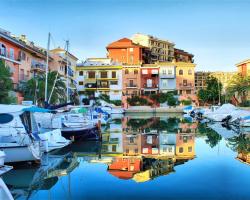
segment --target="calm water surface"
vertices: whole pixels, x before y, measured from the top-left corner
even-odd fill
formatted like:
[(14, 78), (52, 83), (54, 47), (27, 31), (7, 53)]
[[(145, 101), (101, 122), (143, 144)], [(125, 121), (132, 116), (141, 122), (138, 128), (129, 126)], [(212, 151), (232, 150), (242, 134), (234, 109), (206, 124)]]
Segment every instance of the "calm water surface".
[(183, 119), (179, 116), (164, 116), (156, 117), (140, 115), (136, 116), (127, 116), (120, 119), (115, 119), (107, 126), (102, 128), (103, 142), (79, 142), (43, 157), (41, 166), (17, 166), (7, 174), (3, 178), (16, 199), (33, 199), (40, 200), (52, 199), (56, 200), (69, 199), (160, 199), (250, 199), (250, 130), (234, 131), (224, 128), (219, 125), (213, 125), (212, 128)]

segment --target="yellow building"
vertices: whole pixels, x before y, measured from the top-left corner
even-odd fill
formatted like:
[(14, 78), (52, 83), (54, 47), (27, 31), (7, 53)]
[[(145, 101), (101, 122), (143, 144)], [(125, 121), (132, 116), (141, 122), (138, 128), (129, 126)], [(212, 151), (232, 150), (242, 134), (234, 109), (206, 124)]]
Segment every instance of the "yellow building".
[(97, 97), (101, 94), (106, 94), (110, 96), (110, 100), (121, 100), (122, 96), (122, 66), (108, 58), (89, 58), (83, 63), (77, 65), (76, 70), (76, 79), (78, 92), (80, 96), (80, 99), (87, 97), (85, 96), (93, 95)]
[(174, 62), (174, 64), (176, 67), (176, 89), (178, 90), (178, 94), (180, 95), (181, 100), (183, 99), (187, 99), (189, 98), (196, 102), (197, 98), (195, 94), (195, 70), (196, 64), (192, 63), (182, 62)]
[(237, 72), (226, 72), (219, 71), (215, 72), (211, 72), (210, 75), (216, 78), (221, 82), (223, 87), (222, 91), (225, 93), (225, 91), (229, 84), (231, 79), (232, 79), (233, 76), (237, 74)]

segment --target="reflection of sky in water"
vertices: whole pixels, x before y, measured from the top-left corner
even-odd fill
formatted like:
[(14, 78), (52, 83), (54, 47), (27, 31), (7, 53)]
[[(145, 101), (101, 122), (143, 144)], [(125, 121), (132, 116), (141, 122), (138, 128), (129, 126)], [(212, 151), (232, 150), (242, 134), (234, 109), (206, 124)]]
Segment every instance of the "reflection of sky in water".
[[(228, 141), (222, 138), (213, 148), (207, 142), (207, 136), (198, 134), (196, 129), (195, 148), (195, 158), (179, 165), (174, 166), (174, 171), (166, 175), (158, 176), (149, 181), (138, 183), (132, 179), (126, 180), (120, 179), (112, 175), (107, 170), (109, 165), (102, 163), (91, 163), (90, 160), (98, 160), (98, 146), (91, 152), (92, 157), (85, 156), (89, 148), (84, 143), (76, 147), (72, 148), (74, 152), (81, 152), (82, 157), (78, 157), (80, 165), (71, 172), (70, 175), (61, 176), (54, 186), (49, 190), (40, 190), (32, 194), (31, 199), (109, 199), (250, 199), (250, 195), (249, 191), (250, 185), (250, 166), (235, 159), (238, 154), (228, 147)], [(102, 155), (103, 161), (106, 158), (104, 154)]]

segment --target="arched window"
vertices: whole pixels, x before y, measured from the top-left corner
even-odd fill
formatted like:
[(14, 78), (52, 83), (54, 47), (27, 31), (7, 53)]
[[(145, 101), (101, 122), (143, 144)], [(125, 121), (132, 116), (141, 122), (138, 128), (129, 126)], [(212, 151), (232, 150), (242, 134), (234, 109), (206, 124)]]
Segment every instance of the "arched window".
[(127, 69), (125, 69), (125, 74), (129, 74), (129, 70)]
[(192, 70), (190, 68), (188, 71), (188, 75), (192, 75)]
[(8, 56), (5, 54), (7, 53), (6, 48), (6, 46), (4, 44), (0, 43), (0, 55), (4, 56)]
[(183, 70), (181, 70), (183, 69), (179, 70), (179, 75), (183, 75)]

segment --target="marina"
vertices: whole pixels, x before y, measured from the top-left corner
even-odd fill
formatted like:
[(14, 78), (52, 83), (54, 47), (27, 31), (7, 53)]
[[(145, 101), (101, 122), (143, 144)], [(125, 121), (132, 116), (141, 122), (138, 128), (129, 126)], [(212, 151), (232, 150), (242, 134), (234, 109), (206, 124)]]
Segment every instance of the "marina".
[[(188, 122), (179, 114), (161, 115), (130, 114), (118, 119), (114, 119), (102, 129), (102, 141), (76, 141), (64, 147), (42, 155), (40, 164), (32, 164), (24, 163), (15, 164), (13, 169), (1, 177), (9, 189), (14, 199), (100, 199), (106, 199), (151, 198), (194, 199), (225, 199), (250, 199), (249, 194), (245, 192), (249, 186), (250, 163), (249, 158), (250, 132), (245, 131), (238, 133), (229, 130), (225, 131), (196, 122)], [(130, 188), (129, 192), (124, 193), (125, 188)], [(227, 188), (231, 188), (229, 193)]]

